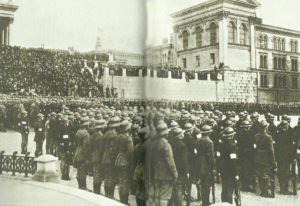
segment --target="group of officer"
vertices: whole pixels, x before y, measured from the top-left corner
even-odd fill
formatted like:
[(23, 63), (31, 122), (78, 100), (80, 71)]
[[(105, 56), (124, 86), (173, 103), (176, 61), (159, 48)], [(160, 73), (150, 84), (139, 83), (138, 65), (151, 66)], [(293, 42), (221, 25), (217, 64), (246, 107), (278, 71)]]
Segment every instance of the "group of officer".
[[(271, 187), (274, 180), (271, 175), (277, 173), (281, 194), (289, 194), (290, 167), (294, 160), (298, 160), (298, 168), (300, 164), (300, 118), (298, 126), (291, 128), (289, 116), (283, 115), (282, 120), (277, 127), (274, 123), (274, 115), (268, 113), (264, 115), (265, 119), (260, 121), (260, 115), (256, 112), (250, 114), (246, 111), (241, 113), (229, 112), (193, 110), (175, 110), (151, 107), (123, 107), (119, 109), (101, 105), (86, 109), (78, 107), (73, 111), (64, 106), (60, 113), (50, 113), (45, 120), (43, 114), (37, 113), (34, 125), (36, 147), (35, 156), (42, 155), (43, 143), (46, 139), (46, 152), (58, 156), (61, 161), (62, 180), (69, 180), (69, 169), (72, 164), (77, 170), (77, 179), (79, 188), (87, 190), (86, 181), (87, 175), (93, 175), (93, 191), (100, 195), (102, 183), (104, 183), (104, 192), (107, 197), (113, 198), (116, 185), (118, 185), (120, 201), (128, 205), (128, 198), (130, 193), (135, 195), (138, 206), (182, 205), (184, 198), (188, 206), (193, 200), (190, 190), (195, 183), (197, 190), (197, 199), (202, 201), (203, 206), (210, 205), (211, 197), (215, 202), (214, 181), (219, 182), (221, 177), (222, 189), (221, 198), (222, 202), (233, 203), (233, 198), (238, 205), (240, 201), (239, 184), (241, 182), (241, 189), (248, 192), (255, 191), (257, 179), (262, 197), (271, 197), (275, 187)], [(26, 154), (29, 130), (26, 110), (21, 115), (19, 125), (22, 136), (21, 152)]]

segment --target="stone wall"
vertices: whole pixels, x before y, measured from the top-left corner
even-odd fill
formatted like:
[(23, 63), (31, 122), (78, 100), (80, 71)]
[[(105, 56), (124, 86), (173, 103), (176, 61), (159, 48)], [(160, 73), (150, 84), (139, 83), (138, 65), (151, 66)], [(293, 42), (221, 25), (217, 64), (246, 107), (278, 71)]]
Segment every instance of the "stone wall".
[(195, 79), (186, 80), (184, 71), (181, 79), (175, 79), (171, 78), (171, 71), (168, 72), (168, 78), (157, 78), (157, 73), (155, 70), (152, 78), (148, 69), (148, 75), (143, 77), (141, 69), (138, 77), (128, 77), (124, 68), (122, 76), (113, 76), (109, 75), (108, 68), (105, 68), (105, 72), (103, 80), (104, 86), (109, 85), (111, 86), (113, 81), (113, 86), (118, 90), (119, 97), (126, 98), (137, 98), (160, 99), (179, 100), (202, 101), (237, 102), (257, 102), (257, 92), (255, 84), (256, 82), (256, 73), (235, 71), (231, 70), (229, 71), (225, 71), (224, 80), (218, 81), (212, 81), (208, 73), (208, 80), (198, 80), (197, 72)]

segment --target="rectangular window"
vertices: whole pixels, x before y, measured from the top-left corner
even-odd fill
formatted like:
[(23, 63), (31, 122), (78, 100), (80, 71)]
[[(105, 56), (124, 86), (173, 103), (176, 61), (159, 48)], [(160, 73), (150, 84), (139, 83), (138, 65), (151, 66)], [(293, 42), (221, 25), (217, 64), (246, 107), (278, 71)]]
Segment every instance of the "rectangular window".
[(268, 87), (267, 79), (267, 75), (265, 74), (261, 74), (260, 77), (260, 86), (264, 88)]
[(215, 55), (216, 54), (212, 53), (210, 55), (210, 64), (215, 64)]
[(292, 78), (292, 88), (294, 89), (298, 89), (298, 77), (294, 76)]
[(260, 54), (260, 68), (267, 68), (268, 67), (267, 62), (267, 54)]
[(196, 56), (196, 67), (199, 67), (200, 65), (200, 56)]
[(187, 62), (186, 58), (182, 58), (182, 62), (184, 70), (186, 67), (187, 69)]
[(298, 59), (296, 58), (292, 58), (291, 61), (291, 70), (294, 71), (298, 71)]

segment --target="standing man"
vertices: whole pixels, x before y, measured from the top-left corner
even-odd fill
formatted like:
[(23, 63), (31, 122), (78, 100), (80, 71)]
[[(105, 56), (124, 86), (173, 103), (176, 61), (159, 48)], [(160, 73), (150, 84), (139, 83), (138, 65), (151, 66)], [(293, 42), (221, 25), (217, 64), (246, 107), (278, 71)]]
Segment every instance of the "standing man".
[(167, 206), (172, 194), (173, 186), (177, 179), (178, 175), (175, 164), (172, 149), (170, 145), (166, 139), (168, 135), (168, 126), (163, 122), (156, 127), (157, 132), (155, 136), (150, 139), (147, 146), (146, 161), (147, 182), (148, 198), (148, 206)]
[(34, 128), (35, 134), (34, 140), (36, 143), (35, 157), (37, 157), (43, 154), (43, 150), (42, 152), (43, 147), (43, 143), (45, 139), (45, 130), (43, 120), (44, 115), (40, 113), (38, 114), (37, 115), (37, 120), (34, 124)]
[(184, 133), (182, 129), (177, 127), (172, 130), (172, 136), (169, 136), (170, 140), (170, 144), (172, 148), (175, 163), (178, 174), (178, 178), (176, 182), (173, 187), (172, 196), (168, 206), (182, 206), (183, 200), (184, 185), (186, 184), (188, 173), (188, 163), (187, 148), (183, 141)]
[(24, 111), (22, 111), (20, 121), (18, 125), (19, 125), (19, 130), (21, 134), (22, 139), (21, 146), (21, 152), (22, 154), (26, 154), (27, 150), (28, 142), (29, 129), (29, 125), (27, 113), (24, 109)]
[(197, 158), (197, 163), (199, 164), (197, 172), (198, 170), (200, 177), (201, 188), (202, 206), (208, 206), (210, 205), (209, 198), (210, 192), (210, 188), (213, 183), (214, 176), (215, 170), (214, 147), (212, 140), (210, 139), (210, 135), (212, 131), (211, 127), (207, 125), (203, 125), (205, 126), (202, 126), (201, 131), (202, 137), (197, 140), (197, 149), (198, 153)]
[(131, 182), (131, 177), (133, 169), (133, 142), (132, 138), (129, 134), (129, 130), (131, 129), (131, 124), (126, 120), (125, 120), (121, 122), (120, 127), (120, 133), (118, 139), (118, 154), (116, 158), (115, 164), (117, 171), (118, 169), (119, 183), (119, 190), (120, 202), (124, 204), (128, 205), (128, 201), (129, 193)]
[(118, 135), (116, 130), (120, 125), (120, 118), (118, 117), (113, 117), (109, 122), (108, 126), (108, 130), (106, 132), (104, 136), (104, 148), (105, 148), (102, 161), (102, 164), (105, 169), (105, 178), (104, 182), (105, 196), (111, 198), (115, 197), (114, 196), (114, 189), (118, 182), (117, 177), (118, 179), (117, 171), (115, 167), (115, 163), (118, 153)]
[(103, 131), (106, 125), (106, 121), (101, 119), (95, 121), (95, 125), (94, 127), (95, 131), (92, 137), (91, 138), (92, 153), (93, 173), (93, 192), (97, 194), (100, 194), (101, 190), (101, 184), (104, 178), (104, 169), (102, 165), (102, 161), (104, 150), (104, 144)]
[(217, 156), (219, 156), (219, 164), (222, 182), (222, 186), (221, 199), (222, 202), (226, 202), (232, 204), (233, 202), (233, 193), (235, 186), (235, 182), (239, 179), (237, 167), (237, 149), (236, 144), (234, 138), (235, 132), (233, 128), (231, 127), (227, 127), (223, 132), (222, 136), (222, 140), (220, 141), (217, 153)]
[(275, 169), (276, 165), (275, 160), (274, 149), (272, 137), (268, 134), (268, 123), (265, 121), (261, 121), (258, 128), (258, 132), (254, 137), (254, 147), (256, 147), (256, 151), (254, 160), (255, 168), (255, 174), (258, 178), (260, 188), (262, 197), (271, 197), (271, 193), (270, 195), (269, 190), (270, 173), (272, 169)]
[(82, 118), (80, 127), (76, 134), (75, 139), (75, 143), (76, 147), (74, 157), (74, 165), (77, 169), (77, 178), (79, 189), (87, 190), (86, 184), (86, 180), (88, 169), (88, 162), (90, 159), (90, 137), (88, 131), (89, 119), (87, 118)]

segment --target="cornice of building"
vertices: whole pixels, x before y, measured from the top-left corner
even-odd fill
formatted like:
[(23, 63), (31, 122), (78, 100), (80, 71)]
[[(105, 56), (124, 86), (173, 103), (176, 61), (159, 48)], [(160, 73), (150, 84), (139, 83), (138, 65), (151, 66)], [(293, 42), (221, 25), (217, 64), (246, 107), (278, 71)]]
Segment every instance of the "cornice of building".
[(254, 28), (256, 28), (256, 30), (262, 31), (266, 31), (271, 32), (277, 34), (287, 35), (291, 35), (295, 36), (300, 37), (300, 31), (296, 30), (289, 29), (281, 27), (264, 24), (260, 24), (262, 25), (258, 25)]
[(229, 3), (236, 5), (254, 9), (260, 6), (261, 4), (255, 0), (249, 0), (245, 1), (239, 0), (211, 0), (204, 2), (188, 8), (181, 10), (172, 14), (171, 15), (172, 18), (182, 17), (183, 16), (190, 13), (205, 9), (207, 8), (218, 4)]
[(15, 12), (19, 7), (19, 6), (11, 4), (6, 4), (0, 3), (0, 10), (3, 10)]

